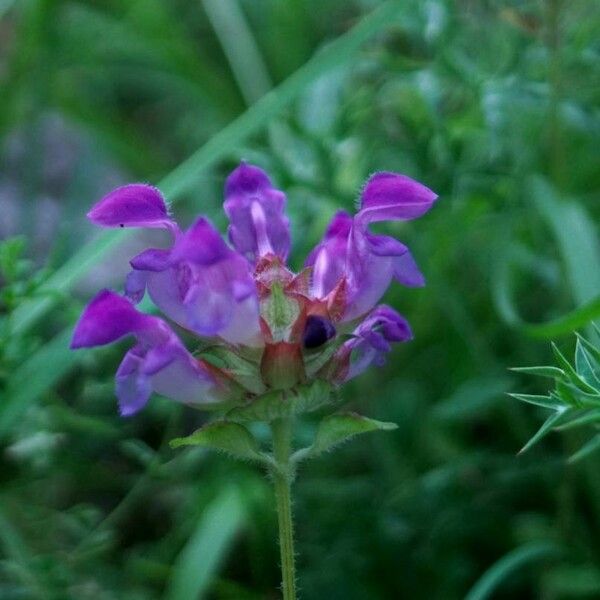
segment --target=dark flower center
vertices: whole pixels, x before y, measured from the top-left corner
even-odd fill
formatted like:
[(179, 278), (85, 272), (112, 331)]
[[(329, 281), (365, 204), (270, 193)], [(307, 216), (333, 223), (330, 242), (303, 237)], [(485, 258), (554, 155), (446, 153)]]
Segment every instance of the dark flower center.
[(303, 335), (303, 344), (306, 349), (316, 348), (322, 345), (335, 336), (336, 330), (330, 320), (324, 317), (315, 315), (311, 315), (307, 317)]

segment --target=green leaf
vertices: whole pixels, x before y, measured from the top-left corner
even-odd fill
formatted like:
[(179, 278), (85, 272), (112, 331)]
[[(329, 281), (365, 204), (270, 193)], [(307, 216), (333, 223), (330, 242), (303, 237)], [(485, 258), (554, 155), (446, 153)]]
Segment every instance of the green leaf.
[(538, 376), (552, 378), (560, 378), (565, 375), (564, 371), (556, 367), (550, 366), (533, 366), (531, 367), (514, 367), (509, 369), (512, 371), (519, 372), (521, 373)]
[(575, 330), (588, 324), (595, 319), (600, 318), (600, 296), (597, 297), (582, 305), (576, 309), (557, 319), (543, 324), (523, 324), (523, 328), (526, 333), (534, 337), (550, 338), (570, 334)]
[(397, 428), (396, 424), (389, 422), (383, 422), (372, 419), (353, 413), (339, 413), (324, 418), (319, 424), (313, 445), (308, 450), (308, 455), (315, 456), (332, 449), (357, 435), (373, 431), (389, 431)]
[(170, 445), (173, 449), (182, 446), (200, 446), (226, 453), (236, 458), (244, 460), (264, 460), (257, 441), (247, 428), (237, 423), (226, 421), (218, 421), (205, 426), (186, 437), (172, 439)]
[(576, 387), (589, 394), (594, 394), (598, 391), (594, 387), (588, 384), (577, 372), (570, 363), (559, 350), (556, 344), (552, 343), (552, 349), (559, 363), (568, 377)]
[(575, 302), (580, 305), (597, 297), (600, 286), (600, 271), (597, 266), (600, 262), (600, 247), (594, 221), (582, 205), (571, 199), (562, 198), (557, 190), (541, 177), (533, 177), (529, 183), (529, 189), (532, 197), (538, 209), (547, 222), (554, 234), (564, 262), (566, 274), (569, 281)]
[(563, 420), (572, 414), (572, 409), (568, 409), (564, 410), (560, 410), (550, 415), (535, 434), (519, 452), (520, 455), (525, 452), (535, 445), (538, 442)]
[(165, 596), (166, 600), (184, 600), (204, 598), (238, 532), (242, 529), (247, 517), (239, 492), (230, 488), (221, 492), (205, 510), (197, 527), (175, 561), (169, 581), (169, 585)]
[(597, 422), (600, 422), (600, 408), (594, 408), (592, 409), (585, 410), (578, 414), (573, 416), (574, 417), (555, 429), (559, 431), (562, 431), (575, 428), (579, 426)]
[(558, 380), (556, 384), (555, 394), (559, 396), (564, 402), (578, 408), (594, 408), (600, 406), (600, 394), (597, 392), (590, 394), (583, 391), (571, 383)]
[(509, 396), (521, 401), (541, 407), (555, 410), (565, 405), (558, 399), (551, 396), (537, 395), (510, 393)]
[(577, 372), (581, 377), (585, 381), (596, 390), (600, 390), (600, 365), (588, 351), (584, 345), (581, 336), (577, 338), (575, 357), (575, 364)]
[(284, 391), (280, 390), (269, 392), (253, 400), (249, 404), (231, 409), (227, 414), (227, 419), (241, 422), (264, 421), (269, 422), (281, 418), (287, 418), (291, 416), (315, 410), (330, 401), (331, 391), (331, 385), (319, 379), (310, 384)]

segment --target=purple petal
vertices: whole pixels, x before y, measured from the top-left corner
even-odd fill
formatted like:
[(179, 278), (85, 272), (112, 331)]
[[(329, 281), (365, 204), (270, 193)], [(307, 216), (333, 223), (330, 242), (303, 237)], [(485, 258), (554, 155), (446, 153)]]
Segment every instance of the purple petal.
[(159, 190), (146, 184), (130, 184), (118, 188), (107, 195), (92, 208), (87, 215), (90, 220), (97, 225), (105, 227), (139, 227), (176, 229), (176, 225), (169, 217), (165, 202)]
[(369, 223), (386, 220), (408, 220), (422, 215), (431, 207), (437, 196), (425, 186), (405, 176), (392, 173), (378, 173), (370, 178), (363, 190), (359, 213), (352, 219), (345, 213), (336, 216), (323, 241), (311, 254), (307, 262), (313, 266), (313, 284), (311, 292), (321, 299), (332, 291), (343, 277), (346, 281), (346, 308), (341, 321), (350, 321), (368, 312), (379, 301), (394, 278), (404, 285), (413, 286), (424, 286), (424, 279), (406, 246), (392, 237), (372, 234), (368, 229)]
[(385, 356), (391, 349), (391, 342), (405, 342), (412, 339), (412, 332), (406, 319), (389, 306), (382, 305), (373, 310), (369, 315), (354, 331), (354, 338), (344, 343), (338, 352), (338, 360), (347, 361), (348, 366), (344, 374), (344, 382), (359, 375), (372, 365), (381, 366), (385, 363)]
[(150, 248), (140, 253), (130, 260), (130, 264), (132, 268), (137, 270), (158, 272), (169, 268), (170, 250), (166, 249), (162, 249)]
[(141, 373), (141, 366), (143, 363), (143, 354), (136, 348), (127, 352), (117, 371), (115, 379), (115, 391), (119, 404), (119, 411), (122, 416), (131, 416), (143, 408), (147, 402), (152, 392), (152, 385), (150, 379)]
[(394, 278), (402, 284), (409, 287), (421, 287), (425, 285), (425, 278), (416, 264), (410, 252), (407, 249), (406, 253), (394, 259)]
[(339, 211), (334, 216), (326, 231), (324, 238), (308, 255), (305, 266), (312, 267), (312, 285), (311, 290), (313, 295), (319, 298), (323, 298), (333, 289), (345, 273), (348, 237), (352, 227), (352, 218), (346, 211)]
[(356, 218), (363, 225), (373, 222), (388, 220), (407, 220), (416, 218), (421, 216), (430, 209), (437, 196), (432, 190), (406, 176), (394, 173), (382, 172), (374, 175), (369, 179), (364, 188), (361, 197), (360, 210)]
[(146, 269), (148, 292), (154, 303), (169, 317), (184, 327), (200, 335), (209, 336), (217, 335), (232, 343), (245, 343), (256, 344), (260, 334), (258, 300), (248, 261), (227, 246), (218, 232), (206, 218), (199, 218), (185, 233), (178, 235), (172, 250), (148, 250), (134, 259), (131, 264), (137, 269)]
[(171, 253), (170, 260), (171, 264), (184, 261), (200, 265), (210, 265), (227, 258), (233, 254), (221, 237), (220, 233), (213, 226), (206, 218), (200, 217), (196, 221), (177, 241)]
[(204, 404), (218, 402), (224, 399), (232, 390), (226, 380), (217, 381), (216, 375), (189, 353), (171, 329), (159, 318), (139, 313), (128, 300), (111, 291), (101, 291), (90, 303), (84, 312), (76, 328), (72, 344), (73, 349), (109, 343), (129, 334), (134, 334), (138, 342), (125, 356), (116, 374), (116, 391), (122, 415), (130, 415), (141, 409), (147, 401), (152, 391), (178, 401), (190, 404)]
[(374, 332), (383, 337), (386, 341), (397, 342), (403, 342), (411, 340), (413, 336), (410, 326), (405, 318), (392, 308), (386, 305), (380, 305), (372, 311), (364, 321), (359, 325), (355, 331), (355, 335), (366, 337), (370, 333)]
[(129, 300), (109, 290), (102, 290), (87, 306), (76, 326), (70, 347), (74, 349), (108, 344), (128, 334), (142, 330), (150, 325), (153, 318), (138, 312)]
[(116, 374), (116, 393), (119, 400), (120, 413), (124, 416), (132, 415), (144, 406), (153, 391), (172, 400), (191, 405), (205, 405), (221, 401), (225, 390), (220, 388), (212, 374), (190, 355), (170, 329), (161, 344), (147, 347), (139, 343), (126, 354)]
[(261, 256), (273, 253), (285, 260), (289, 252), (290, 245), (289, 222), (284, 213), (285, 205), (285, 195), (279, 190), (275, 189), (266, 173), (257, 167), (243, 163), (232, 172), (226, 181), (224, 209), (230, 221), (228, 232), (229, 238), (236, 250), (250, 260), (255, 261)]
[(143, 299), (145, 292), (147, 281), (147, 274), (141, 271), (133, 270), (128, 273), (125, 282), (125, 295), (129, 300), (135, 304), (138, 304)]

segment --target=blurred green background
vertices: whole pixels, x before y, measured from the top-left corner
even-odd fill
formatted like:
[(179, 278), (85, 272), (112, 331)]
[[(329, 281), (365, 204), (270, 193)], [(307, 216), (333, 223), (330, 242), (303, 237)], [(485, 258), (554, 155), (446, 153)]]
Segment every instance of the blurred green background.
[[(544, 393), (549, 384), (509, 372), (507, 367), (551, 363), (550, 338), (526, 324), (552, 321), (597, 298), (600, 291), (598, 220), (600, 213), (600, 3), (582, 0), (408, 0), (390, 3), (367, 0), (0, 0), (0, 563), (0, 599), (277, 599), (279, 579), (275, 513), (268, 480), (256, 469), (198, 449), (173, 451), (166, 442), (202, 424), (204, 415), (158, 398), (133, 419), (118, 418), (111, 380), (125, 345), (74, 354), (66, 349), (72, 326), (84, 303), (102, 286), (121, 286), (129, 257), (149, 241), (144, 234), (103, 236), (84, 220), (89, 206), (121, 182), (146, 181), (160, 184), (183, 225), (202, 212), (224, 230), (221, 185), (241, 157), (267, 168), (279, 187), (287, 190), (294, 242), (292, 264), (298, 268), (337, 208), (352, 209), (362, 182), (375, 170), (401, 171), (437, 190), (441, 200), (425, 218), (386, 229), (410, 245), (429, 282), (425, 289), (392, 288), (385, 299), (409, 317), (416, 340), (395, 349), (384, 369), (367, 372), (342, 391), (350, 409), (399, 424), (398, 431), (366, 436), (302, 468), (294, 490), (301, 597), (308, 599), (600, 598), (600, 455), (592, 453), (573, 465), (566, 459), (592, 435), (587, 429), (551, 434), (526, 454), (516, 455), (546, 417), (546, 411), (515, 402), (505, 392)], [(298, 425), (298, 444), (310, 441), (315, 420), (307, 417)], [(571, 355), (574, 337), (563, 327), (553, 338)]]

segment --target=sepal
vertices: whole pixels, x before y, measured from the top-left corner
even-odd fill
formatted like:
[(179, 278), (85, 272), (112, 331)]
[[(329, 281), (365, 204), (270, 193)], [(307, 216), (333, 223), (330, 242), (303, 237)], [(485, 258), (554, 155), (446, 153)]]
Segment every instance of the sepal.
[(230, 346), (225, 346), (215, 345), (204, 349), (200, 354), (201, 358), (218, 368), (245, 389), (253, 394), (261, 394), (265, 393), (266, 389), (256, 365), (256, 359), (250, 360), (240, 355), (238, 351)]
[(245, 405), (235, 407), (228, 412), (226, 416), (228, 420), (239, 422), (265, 421), (269, 422), (282, 418), (288, 418), (295, 415), (313, 411), (330, 402), (332, 393), (332, 386), (323, 380), (316, 380), (310, 384), (299, 386), (293, 390), (279, 391), (271, 391), (253, 400)]

